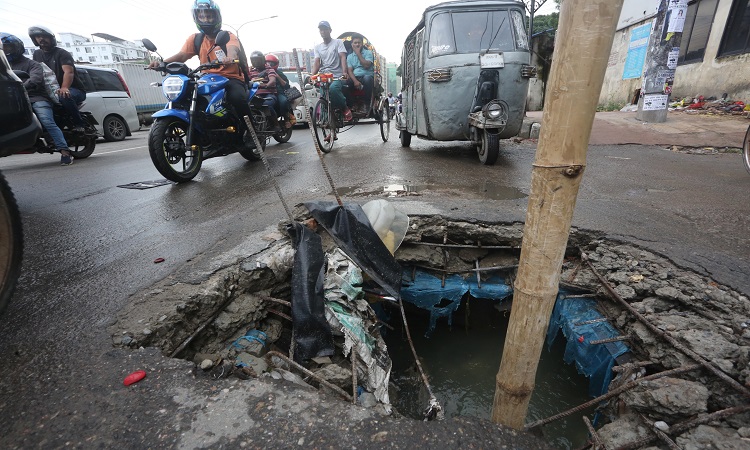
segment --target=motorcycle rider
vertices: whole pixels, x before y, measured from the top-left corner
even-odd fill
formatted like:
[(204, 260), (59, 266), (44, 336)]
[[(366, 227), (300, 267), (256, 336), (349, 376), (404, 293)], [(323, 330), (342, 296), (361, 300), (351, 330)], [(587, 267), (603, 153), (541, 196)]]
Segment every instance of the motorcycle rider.
[(257, 96), (264, 99), (264, 105), (270, 108), (271, 114), (271, 124), (274, 132), (280, 132), (281, 129), (278, 123), (279, 111), (277, 95), (278, 76), (275, 70), (271, 66), (267, 64), (265, 55), (261, 52), (256, 50), (251, 53), (250, 58), (251, 67), (249, 71), (251, 82), (258, 82), (259, 86), (256, 92)]
[(84, 102), (86, 95), (83, 84), (77, 75), (72, 55), (67, 51), (57, 46), (56, 36), (48, 28), (41, 26), (31, 26), (28, 30), (28, 34), (33, 43), (40, 48), (33, 53), (33, 61), (45, 63), (55, 74), (60, 87), (57, 93), (61, 104), (73, 119), (74, 131), (83, 132), (85, 128), (85, 124), (79, 111), (78, 105)]
[(277, 96), (279, 109), (281, 117), (285, 118), (285, 127), (290, 128), (296, 121), (291, 106), (284, 92), (284, 91), (290, 87), (289, 79), (279, 67), (279, 58), (272, 54), (265, 55), (266, 67), (273, 69), (277, 75)]
[[(192, 16), (198, 30), (205, 35), (197, 54), (195, 50), (195, 39), (198, 32), (188, 37), (180, 51), (171, 57), (164, 59), (164, 63), (177, 62), (185, 62), (194, 56), (198, 56), (201, 64), (217, 60), (227, 65), (214, 69), (207, 69), (205, 73), (215, 73), (226, 77), (229, 81), (225, 87), (227, 100), (234, 108), (240, 117), (252, 115), (248, 103), (248, 92), (241, 66), (233, 62), (239, 59), (240, 53), (240, 43), (238, 39), (233, 33), (229, 32), (230, 39), (226, 46), (227, 54), (219, 47), (214, 47), (217, 34), (221, 31), (222, 19), (219, 5), (213, 0), (195, 0), (192, 7)], [(153, 60), (149, 65), (150, 68), (156, 68), (162, 63)], [(240, 119), (240, 126), (246, 130), (245, 121)]]
[(67, 143), (62, 132), (54, 120), (53, 107), (53, 100), (49, 98), (45, 84), (44, 71), (40, 63), (24, 56), (24, 45), (22, 40), (14, 35), (6, 33), (0, 33), (0, 39), (3, 45), (3, 49), (12, 69), (29, 73), (29, 78), (22, 82), (27, 92), (35, 114), (52, 139), (56, 148), (61, 154), (61, 165), (69, 165), (73, 163), (73, 158), (70, 153)]

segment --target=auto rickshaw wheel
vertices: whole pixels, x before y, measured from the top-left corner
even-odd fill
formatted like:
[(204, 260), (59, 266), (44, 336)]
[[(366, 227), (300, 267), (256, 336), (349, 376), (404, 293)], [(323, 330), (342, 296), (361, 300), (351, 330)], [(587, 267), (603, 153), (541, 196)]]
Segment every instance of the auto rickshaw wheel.
[(411, 134), (405, 130), (401, 130), (403, 131), (400, 131), (399, 136), (402, 148), (403, 147), (409, 147), (411, 142)]
[(499, 136), (496, 130), (483, 129), (482, 132), (482, 138), (481, 143), (478, 148), (478, 153), (480, 161), (483, 165), (494, 165), (497, 160), (499, 153)]

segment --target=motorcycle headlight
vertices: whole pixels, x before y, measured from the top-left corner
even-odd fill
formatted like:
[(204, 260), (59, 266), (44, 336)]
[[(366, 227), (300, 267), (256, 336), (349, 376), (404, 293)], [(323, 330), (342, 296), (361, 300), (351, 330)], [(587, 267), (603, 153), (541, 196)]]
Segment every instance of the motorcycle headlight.
[(184, 80), (177, 76), (170, 76), (165, 79), (162, 83), (162, 91), (166, 98), (170, 101), (174, 101), (179, 97), (182, 92), (184, 84)]
[(501, 103), (496, 100), (492, 100), (483, 107), (482, 111), (484, 116), (489, 119), (496, 120), (502, 117), (504, 113), (504, 107)]

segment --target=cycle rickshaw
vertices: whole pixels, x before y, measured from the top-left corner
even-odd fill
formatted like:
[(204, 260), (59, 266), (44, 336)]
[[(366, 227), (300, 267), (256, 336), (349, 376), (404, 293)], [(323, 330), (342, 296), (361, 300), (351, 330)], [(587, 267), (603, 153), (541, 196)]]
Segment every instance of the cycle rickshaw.
[[(311, 120), (317, 141), (322, 151), (326, 153), (330, 152), (338, 135), (347, 124), (352, 126), (361, 120), (369, 117), (373, 118), (379, 123), (381, 135), (383, 142), (387, 142), (390, 134), (391, 116), (389, 112), (387, 99), (383, 96), (382, 77), (380, 70), (386, 69), (380, 66), (376, 50), (363, 35), (364, 48), (371, 50), (374, 56), (375, 76), (371, 99), (365, 99), (363, 91), (358, 91), (344, 86), (343, 92), (352, 103), (352, 119), (349, 123), (344, 121), (342, 113), (333, 110), (329, 96), (330, 85), (334, 80), (333, 74), (329, 73), (314, 74), (310, 78), (311, 83), (320, 90), (320, 98), (312, 109)], [(340, 35), (337, 39), (342, 39), (349, 53), (351, 53), (351, 37), (359, 33), (347, 32)]]

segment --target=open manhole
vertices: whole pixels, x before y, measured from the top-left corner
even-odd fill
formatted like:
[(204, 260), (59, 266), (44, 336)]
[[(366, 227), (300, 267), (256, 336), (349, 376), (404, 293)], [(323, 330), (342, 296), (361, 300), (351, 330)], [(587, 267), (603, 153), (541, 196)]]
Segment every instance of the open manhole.
[[(455, 416), (490, 417), (497, 373), (512, 303), (512, 289), (523, 231), (523, 224), (466, 222), (434, 216), (411, 216), (405, 238), (394, 254), (408, 331), (389, 282), (394, 278), (371, 254), (383, 254), (372, 245), (351, 253), (345, 236), (313, 219), (305, 209), (298, 222), (318, 226), (304, 239), (319, 238), (322, 257), (309, 249), (297, 251), (283, 228), (266, 249), (200, 280), (181, 282), (165, 280), (133, 300), (111, 330), (115, 345), (129, 348), (158, 347), (167, 355), (195, 361), (196, 371), (216, 378), (273, 376), (327, 389), (348, 400), (355, 394), (360, 405), (385, 409), (416, 420)], [(600, 234), (573, 229), (561, 274), (561, 284), (534, 388), (526, 426), (559, 448), (578, 448), (589, 442), (601, 442), (611, 448), (659, 446), (744, 448), (750, 435), (750, 303), (746, 296), (677, 266), (661, 256), (625, 243), (604, 240)], [(322, 273), (306, 268), (313, 287), (318, 273), (325, 290), (319, 305), (295, 300), (300, 297), (316, 298), (316, 292), (300, 291), (294, 260), (326, 260)], [(358, 227), (351, 226), (350, 242), (360, 240)], [(410, 340), (420, 362), (416, 365)], [(369, 263), (377, 268), (362, 272)]]

